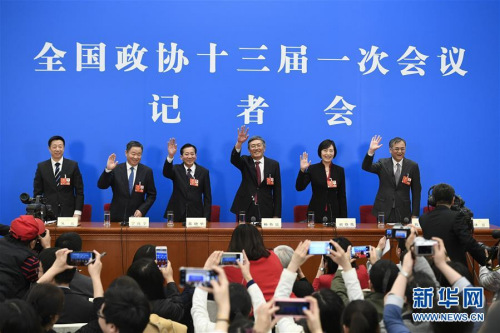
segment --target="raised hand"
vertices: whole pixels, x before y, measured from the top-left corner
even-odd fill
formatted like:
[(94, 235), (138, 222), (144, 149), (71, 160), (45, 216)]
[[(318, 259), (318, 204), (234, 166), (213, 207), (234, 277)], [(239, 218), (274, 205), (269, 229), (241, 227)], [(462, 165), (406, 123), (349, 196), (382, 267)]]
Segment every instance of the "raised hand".
[(248, 131), (249, 133), (249, 128), (247, 128), (243, 125), (242, 127), (238, 129), (238, 134), (236, 147), (237, 149), (241, 149), (242, 144), (249, 138)]
[(170, 158), (173, 158), (175, 154), (177, 151), (177, 146), (175, 138), (170, 138), (168, 142), (168, 154)]
[(344, 251), (340, 245), (336, 242), (332, 240), (331, 239), (330, 244), (334, 246), (334, 250), (330, 249), (329, 252), (331, 253), (327, 256), (329, 257), (336, 263), (343, 268), (344, 272), (346, 272), (352, 268), (350, 255), (351, 251), (351, 246), (347, 247), (347, 251)]
[(368, 152), (371, 155), (373, 155), (377, 149), (378, 149), (383, 145), (379, 143), (382, 141), (382, 137), (379, 135), (375, 135), (371, 140)]
[(307, 152), (303, 152), (303, 153), (300, 157), (300, 170), (303, 172), (308, 169), (311, 164), (311, 162), (312, 161), (308, 160), (308, 156)]
[(116, 162), (116, 155), (117, 154), (113, 153), (108, 157), (106, 169), (111, 170), (112, 170), (117, 166), (118, 162), (117, 160)]

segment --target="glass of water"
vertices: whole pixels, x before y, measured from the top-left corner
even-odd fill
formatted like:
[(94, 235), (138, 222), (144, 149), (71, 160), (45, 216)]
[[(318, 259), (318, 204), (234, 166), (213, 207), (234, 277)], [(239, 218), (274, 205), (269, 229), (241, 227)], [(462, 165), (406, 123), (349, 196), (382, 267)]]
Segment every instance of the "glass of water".
[(108, 211), (104, 211), (104, 227), (110, 227), (110, 212)]
[(385, 228), (385, 213), (383, 212), (378, 212), (377, 219), (377, 224), (379, 228)]
[(173, 227), (174, 225), (174, 215), (173, 211), (167, 211), (167, 226), (169, 227)]
[(307, 223), (308, 227), (309, 227), (313, 228), (315, 224), (315, 215), (314, 211), (308, 211), (307, 216)]

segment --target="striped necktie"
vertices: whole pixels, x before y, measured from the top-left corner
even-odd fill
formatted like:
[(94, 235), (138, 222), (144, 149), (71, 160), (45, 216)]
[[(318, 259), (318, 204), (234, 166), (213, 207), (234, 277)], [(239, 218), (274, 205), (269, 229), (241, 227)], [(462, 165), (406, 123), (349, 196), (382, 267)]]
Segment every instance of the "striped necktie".
[(61, 179), (60, 170), (60, 163), (58, 162), (56, 163), (55, 164), (56, 167), (55, 172), (55, 178), (57, 188), (59, 185), (60, 187), (60, 177)]

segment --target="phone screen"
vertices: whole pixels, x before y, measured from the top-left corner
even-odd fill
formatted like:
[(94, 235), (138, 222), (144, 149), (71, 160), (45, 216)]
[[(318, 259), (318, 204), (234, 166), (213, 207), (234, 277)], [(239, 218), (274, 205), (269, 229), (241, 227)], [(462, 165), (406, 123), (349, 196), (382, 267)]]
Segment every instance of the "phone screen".
[(166, 267), (168, 263), (168, 256), (167, 247), (165, 246), (157, 246), (156, 249), (156, 260), (158, 267)]
[(369, 250), (369, 246), (353, 246), (351, 249), (351, 258), (369, 258), (370, 256)]
[(92, 260), (95, 259), (95, 254), (92, 252), (72, 252), (68, 254), (67, 261), (68, 265), (75, 266), (83, 266), (87, 264)]
[(193, 287), (201, 285), (210, 287), (210, 280), (219, 280), (216, 272), (212, 270), (207, 270), (200, 268), (187, 268), (181, 267), (180, 272), (180, 285), (183, 286), (193, 286)]
[(325, 255), (330, 253), (328, 250), (332, 248), (331, 244), (327, 241), (311, 241), (310, 244), (308, 254), (315, 255)]
[(280, 308), (275, 314), (277, 316), (293, 316), (297, 317), (304, 316), (304, 309), (310, 309), (310, 303), (302, 299), (297, 299), (295, 300), (276, 300), (274, 304)]
[(221, 258), (220, 265), (237, 265), (237, 262), (243, 260), (242, 253), (236, 252), (226, 252), (224, 253), (223, 253)]

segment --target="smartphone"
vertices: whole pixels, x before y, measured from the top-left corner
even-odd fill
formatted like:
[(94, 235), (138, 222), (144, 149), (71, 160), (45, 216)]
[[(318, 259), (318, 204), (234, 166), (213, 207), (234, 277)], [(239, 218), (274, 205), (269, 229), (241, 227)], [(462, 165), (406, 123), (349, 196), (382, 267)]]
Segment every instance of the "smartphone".
[(202, 268), (180, 267), (180, 283), (181, 287), (190, 286), (192, 287), (201, 286), (211, 287), (210, 280), (219, 280), (216, 272), (212, 270), (206, 270)]
[(275, 314), (276, 317), (290, 316), (297, 317), (305, 317), (304, 310), (306, 309), (310, 309), (310, 302), (303, 298), (285, 298), (279, 299), (279, 298), (274, 301), (275, 306), (278, 306), (279, 308)]
[(354, 246), (352, 247), (351, 248), (351, 258), (369, 258), (370, 256), (370, 252), (369, 254), (370, 247), (368, 246)]
[(242, 262), (243, 260), (243, 254), (240, 252), (224, 252), (222, 255), (220, 263), (221, 266), (228, 265), (237, 265), (237, 262), (240, 261)]
[(311, 241), (309, 247), (308, 254), (315, 255), (325, 255), (330, 253), (328, 249), (333, 249), (333, 245), (330, 244), (329, 241)]
[(95, 255), (94, 252), (72, 252), (68, 254), (67, 259), (67, 264), (71, 266), (84, 266), (91, 261), (95, 259)]
[(386, 238), (389, 239), (407, 239), (410, 234), (411, 229), (398, 229), (392, 228), (394, 229), (387, 229), (386, 232)]
[(155, 251), (156, 249), (156, 260), (158, 267), (166, 267), (168, 264), (168, 256), (167, 247), (165, 246), (156, 246)]

